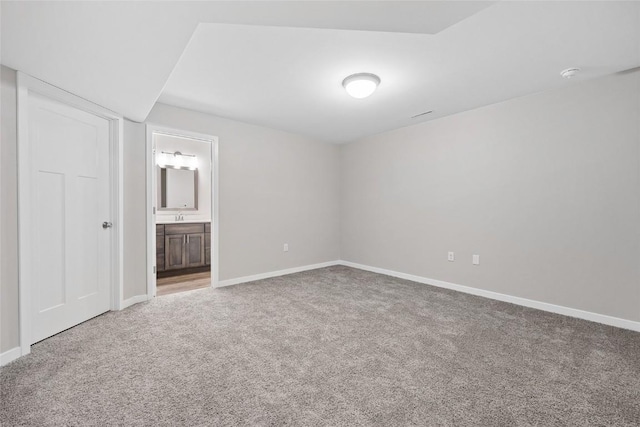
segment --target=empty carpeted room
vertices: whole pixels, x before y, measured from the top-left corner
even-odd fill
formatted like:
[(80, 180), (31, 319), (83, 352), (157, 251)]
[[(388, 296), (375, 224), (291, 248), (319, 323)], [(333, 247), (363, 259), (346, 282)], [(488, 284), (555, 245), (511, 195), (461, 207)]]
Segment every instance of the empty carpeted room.
[(4, 1), (0, 7), (0, 426), (640, 426), (640, 1)]

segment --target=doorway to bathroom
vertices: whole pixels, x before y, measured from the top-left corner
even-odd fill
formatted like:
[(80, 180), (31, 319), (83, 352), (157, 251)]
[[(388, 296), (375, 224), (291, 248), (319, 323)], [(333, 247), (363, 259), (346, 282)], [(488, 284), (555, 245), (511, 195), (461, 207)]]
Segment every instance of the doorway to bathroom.
[(147, 130), (147, 200), (148, 210), (147, 247), (148, 270), (147, 293), (149, 298), (215, 286), (218, 281), (218, 262), (217, 167), (218, 139), (214, 136), (148, 125)]

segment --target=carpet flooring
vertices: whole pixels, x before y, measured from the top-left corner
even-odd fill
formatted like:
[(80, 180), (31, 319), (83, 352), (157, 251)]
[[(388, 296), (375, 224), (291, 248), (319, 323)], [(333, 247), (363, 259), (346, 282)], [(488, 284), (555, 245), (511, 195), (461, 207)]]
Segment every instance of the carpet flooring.
[(375, 426), (562, 426), (640, 426), (640, 334), (628, 331), (341, 266), (337, 266), (218, 289), (207, 289), (170, 295), (117, 312), (108, 313), (34, 345), (31, 354), (0, 369), (0, 421), (3, 426), (93, 426), (124, 425), (173, 426), (279, 425), (316, 426), (370, 425)]

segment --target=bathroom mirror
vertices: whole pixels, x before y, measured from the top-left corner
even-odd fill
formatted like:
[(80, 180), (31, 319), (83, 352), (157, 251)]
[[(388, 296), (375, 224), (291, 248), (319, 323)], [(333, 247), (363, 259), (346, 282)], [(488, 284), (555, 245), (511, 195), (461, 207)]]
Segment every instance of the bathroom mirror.
[(198, 173), (197, 169), (186, 169), (167, 165), (162, 167), (158, 166), (158, 210), (197, 210), (198, 188)]

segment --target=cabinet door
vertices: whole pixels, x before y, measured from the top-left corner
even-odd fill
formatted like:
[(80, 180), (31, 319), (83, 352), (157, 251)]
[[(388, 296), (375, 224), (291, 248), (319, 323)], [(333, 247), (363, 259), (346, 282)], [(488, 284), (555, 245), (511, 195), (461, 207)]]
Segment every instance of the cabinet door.
[(210, 232), (206, 232), (205, 235), (205, 265), (210, 265), (211, 263), (211, 236)]
[(157, 236), (156, 241), (156, 266), (157, 272), (165, 271), (165, 249), (164, 251), (165, 241), (164, 236)]
[(204, 251), (205, 240), (204, 233), (195, 233), (191, 234), (187, 234), (187, 241), (185, 249), (186, 255), (186, 267), (197, 267), (205, 265), (205, 249)]
[(185, 268), (187, 264), (185, 254), (185, 248), (186, 236), (183, 234), (178, 234), (174, 235), (165, 235), (165, 263), (164, 270), (171, 270)]
[(165, 270), (165, 242), (164, 225), (156, 225), (156, 271), (161, 272)]

